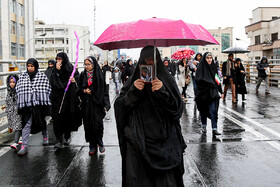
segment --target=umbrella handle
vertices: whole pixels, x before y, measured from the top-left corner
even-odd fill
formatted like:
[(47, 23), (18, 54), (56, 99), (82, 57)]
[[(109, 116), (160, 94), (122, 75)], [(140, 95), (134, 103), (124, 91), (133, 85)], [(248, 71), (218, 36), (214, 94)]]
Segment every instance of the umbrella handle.
[(157, 76), (157, 66), (156, 53), (156, 46), (154, 46), (154, 61), (155, 73), (155, 77), (154, 78), (158, 77)]

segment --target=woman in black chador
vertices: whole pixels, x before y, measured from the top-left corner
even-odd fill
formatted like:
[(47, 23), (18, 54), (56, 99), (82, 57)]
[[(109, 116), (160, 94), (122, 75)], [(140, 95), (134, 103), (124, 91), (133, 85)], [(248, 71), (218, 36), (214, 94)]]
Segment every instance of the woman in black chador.
[(236, 101), (238, 101), (238, 94), (241, 94), (242, 96), (242, 101), (243, 101), (247, 100), (245, 98), (245, 94), (247, 94), (247, 89), (245, 83), (245, 79), (246, 75), (245, 74), (245, 70), (240, 58), (237, 58), (235, 61), (236, 80)]
[(122, 158), (122, 186), (183, 186), (183, 181), (182, 177), (184, 172), (183, 159), (183, 153), (186, 146), (181, 133), (180, 119), (183, 111), (183, 105), (178, 88), (174, 79), (166, 70), (160, 57), (158, 49), (156, 50), (157, 68), (157, 77), (150, 83), (144, 83), (144, 80), (140, 79), (140, 72), (139, 64), (151, 65), (155, 62), (153, 60), (154, 54), (154, 46), (147, 46), (142, 49), (138, 63), (134, 72), (124, 85), (119, 96), (114, 103), (119, 142)]
[[(69, 145), (71, 136), (71, 131), (77, 131), (79, 127), (82, 123), (81, 115), (79, 105), (81, 104), (76, 92), (77, 88), (77, 84), (73, 82), (74, 78), (77, 81), (79, 80), (79, 74), (77, 70), (65, 96), (64, 101), (63, 98), (64, 92), (70, 78), (71, 74), (73, 70), (73, 66), (70, 62), (66, 53), (62, 52), (57, 54), (56, 61), (56, 68), (54, 69), (50, 79), (50, 83), (52, 87), (51, 99), (52, 101), (52, 113), (54, 133), (57, 139), (54, 148), (63, 148), (63, 137), (65, 140), (64, 145)], [(64, 104), (61, 107), (62, 99)], [(60, 112), (60, 107), (62, 108)]]
[(78, 93), (82, 100), (82, 114), (85, 133), (85, 137), (86, 141), (90, 143), (90, 149), (89, 154), (93, 155), (97, 153), (97, 145), (101, 153), (105, 152), (103, 141), (103, 130), (104, 128), (103, 123), (103, 119), (105, 116), (105, 111), (108, 111), (110, 109), (110, 105), (109, 96), (106, 88), (106, 84), (101, 70), (96, 59), (91, 56), (85, 59), (84, 63), (85, 69), (80, 75), (79, 86)]
[(196, 77), (197, 89), (195, 95), (195, 99), (197, 106), (197, 107), (200, 112), (201, 116), (202, 128), (202, 132), (206, 134), (207, 117), (211, 119), (213, 136), (217, 135), (221, 135), (217, 130), (218, 109), (219, 107), (219, 99), (224, 97), (221, 86), (220, 80), (218, 76), (218, 72), (217, 67), (213, 60), (212, 54), (208, 52), (205, 52), (198, 66), (196, 73)]

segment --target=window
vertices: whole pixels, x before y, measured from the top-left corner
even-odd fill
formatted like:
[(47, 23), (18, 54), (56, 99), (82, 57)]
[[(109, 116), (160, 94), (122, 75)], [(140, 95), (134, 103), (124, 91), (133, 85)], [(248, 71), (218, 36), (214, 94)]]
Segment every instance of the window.
[(274, 33), (272, 34), (271, 35), (271, 39), (273, 43), (275, 41), (278, 40), (278, 33)]
[(260, 35), (256, 36), (255, 37), (255, 45), (261, 44), (260, 43)]
[(23, 17), (24, 17), (24, 5), (20, 4), (19, 5), (19, 15)]
[(10, 5), (10, 11), (14, 13), (16, 13), (16, 0), (11, 0)]
[(16, 43), (11, 43), (11, 56), (17, 56), (17, 50)]
[(218, 51), (218, 48), (215, 49)]
[(11, 22), (11, 34), (17, 35), (16, 34), (16, 22), (12, 21)]
[(57, 35), (64, 35), (64, 29), (55, 29), (54, 34)]
[(24, 36), (24, 25), (20, 24), (20, 36)]
[(19, 46), (20, 50), (19, 48), (20, 57), (25, 57), (25, 49), (24, 45), (21, 45)]
[(228, 33), (222, 33), (221, 36), (222, 50), (222, 51), (230, 47), (230, 34)]

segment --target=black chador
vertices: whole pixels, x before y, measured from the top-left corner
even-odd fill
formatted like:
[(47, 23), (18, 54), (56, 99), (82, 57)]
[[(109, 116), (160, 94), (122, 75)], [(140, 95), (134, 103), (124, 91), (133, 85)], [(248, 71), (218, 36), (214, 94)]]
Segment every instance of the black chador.
[[(54, 133), (57, 139), (58, 143), (62, 143), (64, 137), (66, 141), (70, 139), (71, 131), (77, 131), (80, 126), (81, 126), (82, 122), (80, 108), (80, 101), (77, 94), (77, 87), (76, 83), (71, 83), (66, 93), (64, 100), (63, 97), (65, 89), (68, 83), (70, 77), (73, 70), (73, 66), (70, 62), (66, 53), (62, 52), (57, 54), (57, 58), (62, 58), (62, 65), (60, 70), (54, 68), (51, 76), (50, 81), (52, 88), (51, 98), (52, 102), (52, 114), (54, 129)], [(79, 79), (79, 74), (76, 70), (74, 77), (77, 83)], [(61, 106), (62, 100), (63, 100), (63, 104), (60, 113), (59, 112)]]
[[(105, 80), (103, 76), (102, 71), (99, 66), (96, 59), (90, 55), (85, 61), (91, 62), (93, 69), (89, 71), (85, 70), (80, 74), (79, 85), (78, 93), (82, 101), (82, 114), (85, 133), (85, 137), (86, 141), (90, 143), (90, 148), (93, 150), (92, 154), (95, 154), (96, 148), (97, 150), (97, 145), (103, 147), (103, 131), (104, 127), (103, 124), (103, 120), (105, 116), (105, 109), (107, 112), (110, 108), (109, 96), (106, 90)], [(84, 93), (86, 89), (90, 89), (91, 94)]]
[(157, 62), (157, 77), (164, 85), (158, 90), (152, 92), (151, 88), (151, 84), (145, 84), (144, 89), (140, 91), (134, 85), (134, 81), (140, 78), (139, 64), (146, 64), (145, 59), (153, 58), (154, 54), (154, 46), (146, 46), (141, 52), (139, 61), (133, 74), (127, 81), (121, 91), (120, 95), (116, 100), (114, 105), (117, 124), (118, 135), (122, 159), (122, 186), (183, 186), (183, 181), (182, 176), (184, 172), (183, 165), (183, 153), (186, 145), (182, 137), (180, 123), (179, 121), (183, 110), (183, 105), (178, 88), (174, 79), (165, 69), (158, 50), (156, 54)]

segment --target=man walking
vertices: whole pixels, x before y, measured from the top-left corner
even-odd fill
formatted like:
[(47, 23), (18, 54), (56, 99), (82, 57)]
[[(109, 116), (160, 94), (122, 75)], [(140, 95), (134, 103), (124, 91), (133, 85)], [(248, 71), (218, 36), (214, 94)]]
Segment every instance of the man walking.
[(229, 53), (227, 61), (223, 62), (222, 69), (223, 80), (223, 84), (225, 84), (224, 91), (224, 101), (225, 99), (229, 85), (231, 85), (232, 99), (232, 103), (236, 103), (235, 90), (235, 73), (234, 68), (235, 70), (233, 59), (233, 54), (231, 53)]
[(268, 75), (266, 74), (266, 70), (269, 66), (268, 64), (267, 57), (264, 56), (261, 60), (262, 61), (258, 62), (257, 68), (258, 72), (258, 79), (256, 87), (256, 93), (258, 93), (258, 90), (262, 81), (264, 80), (265, 82), (265, 94), (270, 94), (269, 90), (268, 79)]

